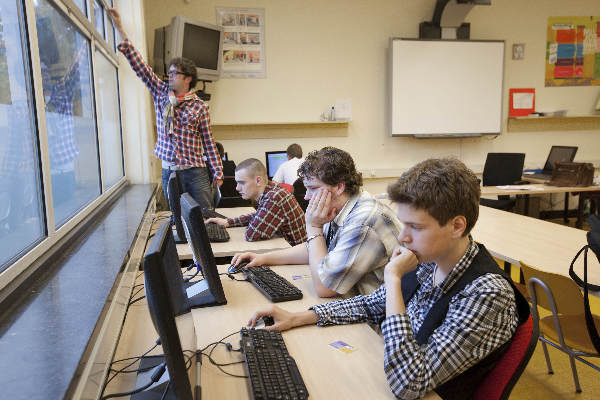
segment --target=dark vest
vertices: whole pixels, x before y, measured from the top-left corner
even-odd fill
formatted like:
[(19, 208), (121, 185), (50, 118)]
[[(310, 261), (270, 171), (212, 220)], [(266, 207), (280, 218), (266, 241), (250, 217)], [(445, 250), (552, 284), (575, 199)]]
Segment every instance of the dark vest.
[[(479, 277), (489, 273), (499, 274), (508, 281), (513, 289), (515, 295), (519, 317), (519, 325), (527, 320), (530, 312), (529, 305), (526, 300), (516, 288), (508, 276), (497, 264), (483, 245), (478, 244), (479, 250), (471, 264), (459, 279), (432, 307), (425, 318), (421, 327), (415, 335), (415, 339), (419, 345), (425, 344), (435, 329), (439, 327), (445, 319), (451, 298)], [(511, 339), (478, 363), (454, 378), (435, 388), (438, 395), (444, 399), (471, 399), (480, 383), (495, 365), (502, 355), (509, 347)], [(402, 291), (405, 304), (406, 305), (419, 288), (420, 284), (415, 270), (402, 277)]]

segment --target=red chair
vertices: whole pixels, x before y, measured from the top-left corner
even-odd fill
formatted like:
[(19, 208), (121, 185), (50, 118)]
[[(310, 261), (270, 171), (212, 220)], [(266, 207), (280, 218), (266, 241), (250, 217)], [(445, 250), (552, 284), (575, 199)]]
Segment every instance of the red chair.
[(537, 320), (533, 318), (530, 313), (529, 319), (518, 327), (507, 350), (475, 391), (474, 400), (507, 400), (512, 390), (528, 363), (533, 353), (539, 338), (539, 328)]
[(278, 185), (282, 187), (288, 191), (288, 192), (293, 193), (293, 186), (289, 184), (283, 183), (278, 183)]

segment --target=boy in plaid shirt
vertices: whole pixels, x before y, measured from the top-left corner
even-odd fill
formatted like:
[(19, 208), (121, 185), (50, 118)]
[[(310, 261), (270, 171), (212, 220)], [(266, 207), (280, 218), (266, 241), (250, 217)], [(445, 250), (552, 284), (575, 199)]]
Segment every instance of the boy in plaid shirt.
[(268, 181), (267, 171), (263, 164), (257, 159), (251, 158), (241, 162), (235, 169), (236, 189), (244, 199), (251, 199), (259, 202), (256, 212), (235, 218), (209, 218), (206, 223), (217, 223), (226, 227), (247, 226), (246, 235), (246, 241), (266, 240), (278, 235), (282, 236), (290, 245), (294, 246), (305, 241), (306, 237), (304, 214), (298, 203), (292, 194), (274, 182)]

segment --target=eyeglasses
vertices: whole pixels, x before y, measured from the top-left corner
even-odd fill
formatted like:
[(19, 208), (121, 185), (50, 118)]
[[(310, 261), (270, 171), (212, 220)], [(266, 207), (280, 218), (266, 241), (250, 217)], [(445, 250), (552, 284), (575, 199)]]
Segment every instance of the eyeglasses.
[(182, 75), (186, 76), (187, 74), (183, 72), (177, 71), (168, 71), (168, 74), (169, 76)]

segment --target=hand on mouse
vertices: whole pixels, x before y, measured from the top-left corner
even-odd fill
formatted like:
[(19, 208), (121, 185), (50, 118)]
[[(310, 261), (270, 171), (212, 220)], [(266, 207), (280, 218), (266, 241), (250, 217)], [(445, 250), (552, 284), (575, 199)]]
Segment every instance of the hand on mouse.
[(243, 261), (247, 262), (246, 267), (252, 267), (266, 265), (264, 259), (264, 255), (260, 255), (255, 253), (249, 252), (243, 253), (238, 253), (233, 256), (231, 263), (232, 266), (237, 266)]
[(318, 321), (318, 317), (316, 313), (311, 310), (293, 313), (285, 310), (277, 306), (272, 305), (264, 309), (256, 312), (248, 322), (247, 326), (251, 328), (256, 326), (258, 320), (272, 317), (274, 323), (269, 326), (268, 321), (265, 320), (265, 325), (264, 329), (269, 330), (277, 330), (282, 331), (303, 325), (314, 324)]

